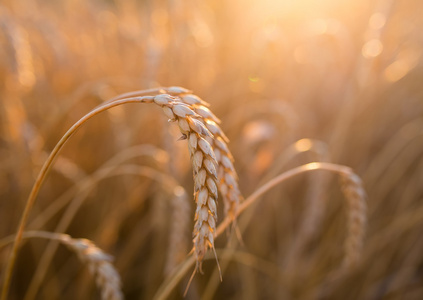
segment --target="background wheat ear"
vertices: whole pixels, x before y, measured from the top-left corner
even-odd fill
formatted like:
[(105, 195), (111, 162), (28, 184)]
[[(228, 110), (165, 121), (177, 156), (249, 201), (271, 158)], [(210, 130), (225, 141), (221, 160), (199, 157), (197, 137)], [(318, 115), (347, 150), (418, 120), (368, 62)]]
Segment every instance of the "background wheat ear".
[(87, 264), (91, 273), (95, 276), (96, 283), (101, 292), (101, 296), (103, 300), (118, 300), (123, 299), (123, 295), (121, 291), (121, 282), (119, 274), (111, 263), (113, 259), (112, 256), (105, 253), (92, 242), (86, 239), (74, 239), (67, 235), (61, 235), (60, 241), (63, 242), (66, 246), (77, 254), (81, 261)]
[[(91, 241), (87, 239), (83, 239), (73, 238), (69, 235), (60, 233), (56, 233), (44, 231), (27, 231), (22, 233), (22, 238), (26, 239), (31, 238), (39, 238), (52, 240), (60, 242), (77, 255), (80, 260), (88, 266), (90, 272), (94, 277), (97, 285), (100, 290), (102, 300), (119, 300), (124, 299), (121, 289), (121, 279), (119, 274), (112, 263), (113, 257), (99, 248)], [(10, 237), (0, 240), (0, 248), (13, 242), (15, 236), (8, 236)]]
[(341, 184), (342, 190), (347, 202), (347, 212), (348, 216), (347, 225), (347, 236), (345, 242), (345, 254), (342, 266), (344, 268), (351, 268), (359, 262), (361, 255), (364, 241), (366, 225), (367, 225), (367, 212), (366, 195), (361, 178), (357, 175), (351, 172), (350, 173), (341, 173)]

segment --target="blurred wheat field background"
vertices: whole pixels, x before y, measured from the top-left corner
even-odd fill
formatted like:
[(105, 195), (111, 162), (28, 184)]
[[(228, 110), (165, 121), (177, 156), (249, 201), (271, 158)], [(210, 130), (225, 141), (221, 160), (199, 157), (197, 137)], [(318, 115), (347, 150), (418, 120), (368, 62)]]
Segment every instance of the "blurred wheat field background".
[[(423, 2), (415, 0), (406, 1), (322, 0), (203, 1), (67, 0), (60, 1), (4, 0), (0, 3), (0, 281), (4, 285), (14, 237), (27, 199), (39, 171), (58, 141), (75, 122), (95, 107), (122, 93), (159, 87), (180, 86), (191, 90), (210, 104), (228, 138), (242, 194), (246, 198), (279, 174), (311, 162), (333, 163), (349, 167), (360, 177), (367, 195), (366, 230), (361, 251), (357, 250), (357, 263), (340, 273), (351, 232), (361, 236), (361, 229), (347, 227), (353, 203), (344, 200), (351, 192), (337, 176), (323, 170), (304, 173), (284, 181), (261, 197), (237, 217), (237, 230), (229, 230), (214, 240), (222, 272), (222, 283), (212, 251), (203, 262), (204, 275), (196, 273), (185, 299), (423, 299), (423, 33)], [(194, 266), (184, 271), (191, 250), (195, 211), (193, 174), (186, 140), (178, 140), (182, 132), (154, 105), (127, 104), (110, 109), (88, 121), (67, 142), (50, 171), (31, 210), (14, 268), (7, 299), (118, 299), (119, 293), (107, 296), (101, 289), (118, 275), (109, 270), (112, 264), (120, 275), (124, 299), (159, 299), (164, 288), (170, 288), (167, 299), (182, 299)], [(224, 219), (224, 208), (220, 192), (217, 202), (218, 224)], [(169, 283), (175, 278), (180, 275), (173, 289)], [(94, 277), (89, 270), (100, 270)]]

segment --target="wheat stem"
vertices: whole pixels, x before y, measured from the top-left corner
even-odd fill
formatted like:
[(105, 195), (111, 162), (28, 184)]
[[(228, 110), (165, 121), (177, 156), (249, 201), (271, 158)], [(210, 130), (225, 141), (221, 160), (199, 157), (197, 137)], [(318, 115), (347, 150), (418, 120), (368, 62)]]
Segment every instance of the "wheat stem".
[(74, 124), (64, 135), (57, 144), (42, 167), (34, 184), (25, 206), (24, 211), (21, 217), (13, 244), (12, 250), (6, 266), (4, 280), (1, 297), (1, 300), (6, 300), (10, 284), (13, 269), (16, 259), (23, 232), (32, 207), (39, 192), (40, 188), (48, 173), (53, 162), (64, 145), (73, 134), (87, 121), (98, 114), (111, 108), (117, 106), (130, 103), (151, 103), (153, 97), (135, 97), (133, 98), (121, 99), (98, 107), (87, 114)]

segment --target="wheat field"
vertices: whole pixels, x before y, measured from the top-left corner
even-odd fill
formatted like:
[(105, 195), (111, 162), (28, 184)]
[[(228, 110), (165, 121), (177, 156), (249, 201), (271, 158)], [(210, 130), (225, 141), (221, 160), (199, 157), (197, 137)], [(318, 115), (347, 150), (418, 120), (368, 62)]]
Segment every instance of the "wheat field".
[(0, 10), (0, 299), (314, 299), (423, 299), (423, 33), (423, 5), (422, 1), (364, 0), (163, 1), (109, 0), (2, 0)]

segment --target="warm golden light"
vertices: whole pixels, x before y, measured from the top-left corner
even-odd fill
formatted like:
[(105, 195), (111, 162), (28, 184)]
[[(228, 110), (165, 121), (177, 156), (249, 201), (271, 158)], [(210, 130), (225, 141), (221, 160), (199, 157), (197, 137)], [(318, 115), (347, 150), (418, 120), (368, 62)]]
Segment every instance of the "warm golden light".
[(381, 53), (383, 49), (383, 45), (379, 39), (373, 39), (365, 43), (362, 49), (362, 55), (366, 58), (372, 58), (376, 57), (381, 54)]
[(421, 51), (416, 49), (406, 49), (399, 54), (397, 60), (396, 60), (386, 68), (384, 72), (384, 76), (387, 81), (394, 82), (399, 80), (409, 73), (418, 63), (421, 55)]
[(376, 30), (380, 29), (385, 25), (386, 21), (386, 16), (383, 14), (378, 12), (378, 13), (373, 14), (370, 18), (369, 22), (369, 26), (371, 29)]
[(2, 0), (0, 6), (0, 254), (0, 300), (73, 299), (364, 299), (423, 299), (422, 277), (423, 271), (423, 136), (423, 0), (405, 1), (383, 0), (114, 0)]
[(298, 152), (302, 152), (309, 151), (311, 149), (313, 142), (309, 139), (301, 139), (295, 143), (295, 147)]

